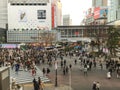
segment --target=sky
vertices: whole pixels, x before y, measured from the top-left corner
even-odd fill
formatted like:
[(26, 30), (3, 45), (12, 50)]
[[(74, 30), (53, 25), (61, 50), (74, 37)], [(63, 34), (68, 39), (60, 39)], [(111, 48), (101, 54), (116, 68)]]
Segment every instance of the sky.
[(91, 7), (92, 7), (92, 0), (61, 0), (62, 6), (62, 15), (70, 14), (70, 18), (72, 19), (72, 24), (75, 25), (80, 25), (80, 24), (83, 19), (85, 14), (83, 12), (87, 10)]

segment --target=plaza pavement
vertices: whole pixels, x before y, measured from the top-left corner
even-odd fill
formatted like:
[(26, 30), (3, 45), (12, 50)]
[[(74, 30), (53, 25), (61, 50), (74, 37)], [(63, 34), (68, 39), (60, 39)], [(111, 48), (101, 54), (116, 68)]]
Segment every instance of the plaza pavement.
[[(88, 71), (88, 76), (84, 76), (83, 70), (82, 72), (80, 69), (80, 64), (78, 61), (76, 66), (74, 63), (74, 59), (78, 57), (72, 57), (71, 59), (68, 57), (64, 57), (65, 60), (66, 58), (67, 64), (67, 65), (72, 64), (72, 69), (70, 74), (64, 75), (63, 74), (62, 69), (60, 67), (60, 62), (58, 65), (58, 76), (57, 74), (58, 82), (58, 87), (55, 87), (55, 70), (54, 65), (51, 67), (50, 68), (51, 71), (48, 77), (51, 81), (51, 82), (43, 84), (45, 85), (44, 90), (92, 90), (92, 85), (94, 81), (96, 81), (100, 82), (101, 88), (100, 86), (100, 90), (120, 90), (120, 79), (116, 78), (116, 74), (114, 72), (112, 78), (110, 80), (106, 78), (107, 74), (106, 75), (107, 71), (105, 68), (105, 64), (104, 67), (104, 68), (105, 69), (101, 70), (98, 64), (96, 69), (94, 68), (90, 71)], [(24, 86), (24, 90), (33, 90), (33, 88), (32, 83), (30, 84), (26, 84), (22, 85)], [(43, 67), (50, 67), (46, 64), (42, 64), (37, 66), (42, 70)], [(59, 57), (58, 60), (59, 61), (60, 61)]]

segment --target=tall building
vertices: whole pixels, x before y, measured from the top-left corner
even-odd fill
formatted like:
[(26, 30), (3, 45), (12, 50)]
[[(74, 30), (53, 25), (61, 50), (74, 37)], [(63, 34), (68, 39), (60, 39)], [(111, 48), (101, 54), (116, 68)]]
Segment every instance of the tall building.
[(62, 4), (60, 0), (52, 0), (52, 28), (54, 28), (58, 26), (62, 25)]
[(107, 1), (109, 0), (92, 0), (92, 6), (95, 7), (107, 6)]
[(108, 2), (107, 4), (108, 0), (92, 0), (92, 7), (94, 8), (93, 19), (94, 17), (94, 22), (90, 24), (97, 24), (101, 25), (102, 24), (106, 24), (107, 22), (108, 8), (107, 6)]
[(120, 0), (108, 0), (108, 11), (109, 9), (108, 18), (108, 24), (114, 25), (116, 22), (119, 22), (119, 26), (120, 24)]
[(5, 28), (3, 29), (7, 28), (7, 0), (0, 0), (0, 28)]
[[(17, 43), (22, 42), (26, 43), (29, 42), (43, 42), (42, 40), (44, 39), (40, 39), (41, 35), (43, 34), (40, 34), (45, 32), (43, 31), (47, 32), (45, 33), (52, 32), (52, 22), (56, 23), (57, 19), (56, 19), (53, 19), (55, 21), (52, 21), (52, 17), (53, 17), (52, 14), (53, 14), (52, 9), (53, 11), (52, 4), (52, 0), (8, 0), (7, 6), (8, 10), (8, 25), (7, 38), (7, 42), (11, 43), (12, 42), (16, 43), (17, 41)], [(57, 16), (57, 15), (55, 15), (57, 13), (56, 11), (54, 15), (56, 16), (54, 17), (56, 18)]]
[(72, 19), (70, 19), (70, 15), (63, 15), (63, 25), (66, 26), (72, 25)]

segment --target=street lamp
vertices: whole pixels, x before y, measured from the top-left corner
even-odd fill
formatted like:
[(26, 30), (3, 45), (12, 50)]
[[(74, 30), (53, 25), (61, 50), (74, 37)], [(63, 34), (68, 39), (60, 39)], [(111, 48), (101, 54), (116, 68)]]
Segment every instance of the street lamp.
[(58, 85), (57, 78), (57, 67), (58, 69), (57, 64), (57, 60), (55, 60), (55, 87), (59, 86)]

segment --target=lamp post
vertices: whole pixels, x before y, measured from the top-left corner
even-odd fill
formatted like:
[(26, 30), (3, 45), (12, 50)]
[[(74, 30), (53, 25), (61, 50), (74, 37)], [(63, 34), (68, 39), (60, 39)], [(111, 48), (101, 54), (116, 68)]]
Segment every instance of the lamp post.
[(59, 86), (58, 85), (57, 78), (57, 60), (55, 60), (55, 87)]

